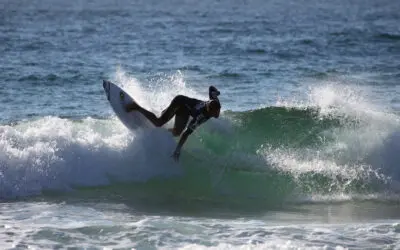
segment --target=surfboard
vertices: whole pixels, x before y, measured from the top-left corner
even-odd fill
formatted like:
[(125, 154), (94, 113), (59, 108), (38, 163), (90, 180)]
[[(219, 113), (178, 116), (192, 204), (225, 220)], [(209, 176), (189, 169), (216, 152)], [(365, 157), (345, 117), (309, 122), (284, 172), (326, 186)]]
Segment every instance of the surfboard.
[(119, 119), (126, 127), (132, 131), (140, 128), (144, 129), (148, 129), (156, 127), (143, 115), (137, 111), (125, 112), (125, 105), (133, 102), (138, 103), (132, 97), (121, 88), (115, 84), (110, 81), (103, 80), (103, 87), (108, 100), (113, 110)]

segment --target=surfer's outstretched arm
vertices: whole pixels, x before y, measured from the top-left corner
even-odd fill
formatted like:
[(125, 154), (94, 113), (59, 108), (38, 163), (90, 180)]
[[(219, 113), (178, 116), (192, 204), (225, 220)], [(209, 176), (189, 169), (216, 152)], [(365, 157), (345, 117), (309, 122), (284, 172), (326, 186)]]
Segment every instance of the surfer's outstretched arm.
[(181, 149), (184, 144), (189, 136), (193, 131), (189, 129), (186, 129), (184, 133), (181, 136), (177, 146), (173, 154), (174, 159), (177, 160), (179, 159)]
[(197, 114), (198, 115), (194, 117), (189, 124), (187, 128), (183, 133), (179, 141), (175, 151), (173, 154), (173, 156), (177, 161), (179, 158), (180, 152), (183, 145), (186, 141), (190, 134), (192, 134), (195, 129), (200, 125), (205, 122), (210, 118), (208, 117), (203, 115)]

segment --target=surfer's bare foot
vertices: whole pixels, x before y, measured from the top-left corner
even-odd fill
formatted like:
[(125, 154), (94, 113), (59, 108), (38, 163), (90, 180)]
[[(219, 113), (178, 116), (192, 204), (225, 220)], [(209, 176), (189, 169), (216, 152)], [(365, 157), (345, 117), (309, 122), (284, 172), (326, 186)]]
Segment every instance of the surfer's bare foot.
[(125, 105), (125, 111), (128, 112), (135, 110), (139, 107), (138, 106), (137, 104), (133, 102), (134, 103), (132, 103)]

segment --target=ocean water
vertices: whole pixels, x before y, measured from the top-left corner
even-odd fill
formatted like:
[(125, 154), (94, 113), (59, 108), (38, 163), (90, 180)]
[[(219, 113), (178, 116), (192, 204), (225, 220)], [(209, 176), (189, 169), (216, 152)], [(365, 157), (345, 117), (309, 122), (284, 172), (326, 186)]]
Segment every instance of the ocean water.
[[(351, 0), (267, 1), (118, 0), (66, 1), (56, 0), (0, 1), (0, 249), (351, 249), (400, 249), (400, 25), (400, 5), (398, 1)], [(173, 162), (174, 138), (163, 129), (129, 132), (113, 113), (102, 88), (102, 79), (111, 80), (125, 89), (142, 105), (159, 115), (177, 93), (206, 100), (208, 87), (211, 83), (221, 91), (222, 116), (205, 123), (188, 140), (179, 162)]]

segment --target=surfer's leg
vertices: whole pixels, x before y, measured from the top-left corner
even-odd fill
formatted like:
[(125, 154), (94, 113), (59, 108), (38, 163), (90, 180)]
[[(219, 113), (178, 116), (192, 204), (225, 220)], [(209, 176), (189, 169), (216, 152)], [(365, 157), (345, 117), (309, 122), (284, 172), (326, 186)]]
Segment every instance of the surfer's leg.
[(163, 125), (160, 120), (161, 119), (157, 118), (155, 114), (147, 110), (136, 103), (134, 102), (131, 103), (126, 105), (125, 107), (125, 111), (127, 112), (134, 111), (132, 110), (138, 111), (141, 113), (156, 126), (158, 127)]
[[(178, 111), (175, 117), (175, 121), (174, 126), (171, 132), (175, 136), (179, 136), (185, 128), (188, 122), (190, 117), (189, 112), (188, 112), (184, 110), (178, 110)], [(180, 111), (182, 112), (179, 112)]]
[(134, 108), (141, 113), (148, 119), (157, 127), (161, 127), (162, 126), (166, 123), (173, 117), (180, 106), (181, 100), (180, 96), (177, 96), (172, 100), (170, 105), (163, 111), (161, 116), (158, 119), (155, 114), (145, 109), (139, 105), (138, 105)]
[(141, 113), (149, 120), (155, 125), (153, 126), (159, 127), (163, 125), (162, 121), (153, 113), (149, 111), (138, 105), (136, 108), (136, 111), (139, 111)]
[(178, 115), (179, 111), (183, 109), (184, 109), (184, 101), (181, 95), (178, 95), (172, 100), (170, 105), (163, 111), (159, 119), (161, 124), (160, 126), (164, 125), (166, 123), (170, 120), (171, 120), (174, 115)]
[(134, 102), (130, 103), (125, 105), (125, 111), (128, 112), (135, 110), (138, 108), (138, 104)]

